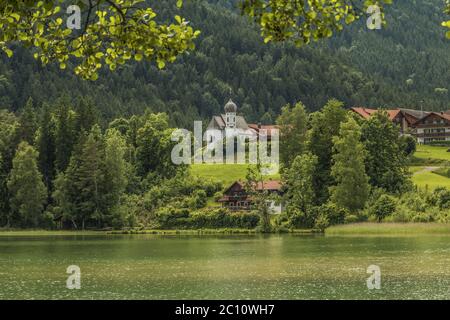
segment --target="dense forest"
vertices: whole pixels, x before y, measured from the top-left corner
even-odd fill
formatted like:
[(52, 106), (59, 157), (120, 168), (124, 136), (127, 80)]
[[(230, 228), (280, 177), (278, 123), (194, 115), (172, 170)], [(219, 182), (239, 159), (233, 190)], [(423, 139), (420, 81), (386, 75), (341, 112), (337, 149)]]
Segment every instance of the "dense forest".
[[(300, 49), (289, 43), (277, 44), (264, 44), (257, 27), (247, 18), (240, 15), (235, 2), (222, 0), (216, 1), (193, 0), (185, 2), (180, 14), (189, 19), (192, 26), (202, 31), (193, 53), (181, 57), (162, 71), (147, 63), (134, 63), (123, 66), (113, 73), (105, 69), (97, 82), (83, 81), (74, 75), (70, 67), (61, 71), (56, 65), (44, 67), (34, 60), (30, 52), (21, 48), (15, 48), (15, 55), (10, 60), (2, 53), (0, 64), (0, 107), (12, 111), (20, 111), (30, 96), (38, 109), (45, 102), (53, 103), (63, 96), (76, 106), (80, 97), (88, 98), (96, 105), (102, 126), (116, 117), (142, 113), (147, 109), (156, 112), (168, 112), (170, 125), (191, 128), (193, 119), (205, 119), (220, 112), (231, 91), (240, 111), (250, 121), (274, 122), (283, 105), (301, 100), (310, 111), (317, 110), (331, 98), (336, 98), (350, 106), (422, 108), (436, 110), (448, 109), (450, 74), (449, 44), (441, 24), (443, 20), (442, 3), (438, 0), (395, 1), (387, 11), (387, 25), (383, 30), (371, 31), (366, 28), (364, 20), (330, 39)], [(158, 1), (154, 6), (162, 19), (173, 17), (176, 7), (171, 1)]]

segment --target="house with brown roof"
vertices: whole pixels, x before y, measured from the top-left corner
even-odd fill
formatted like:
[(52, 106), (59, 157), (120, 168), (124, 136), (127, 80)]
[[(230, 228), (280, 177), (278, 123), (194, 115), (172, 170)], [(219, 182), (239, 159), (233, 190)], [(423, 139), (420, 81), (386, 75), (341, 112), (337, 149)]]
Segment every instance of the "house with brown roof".
[[(417, 112), (412, 110), (406, 109), (389, 109), (385, 110), (388, 114), (390, 120), (394, 123), (400, 127), (401, 134), (411, 133), (413, 129), (412, 125), (420, 118), (417, 116)], [(360, 116), (365, 119), (369, 119), (373, 114), (379, 111), (378, 109), (373, 109), (361, 107), (354, 107), (349, 110), (354, 112)]]
[(450, 141), (450, 114), (443, 112), (430, 112), (422, 118), (416, 121), (413, 125), (415, 129), (414, 135), (417, 139), (418, 143), (425, 144), (434, 142), (445, 141)]
[[(240, 181), (236, 181), (227, 189), (225, 191), (222, 197), (217, 201), (223, 205), (221, 206), (233, 210), (251, 210), (252, 206), (252, 198), (247, 192), (245, 188), (245, 184)], [(282, 193), (282, 186), (280, 181), (276, 180), (269, 180), (262, 183), (258, 183), (256, 190), (259, 191), (268, 191), (269, 193), (281, 195)], [(278, 203), (275, 201), (270, 201), (270, 209), (273, 214), (280, 214), (283, 210), (282, 203)]]

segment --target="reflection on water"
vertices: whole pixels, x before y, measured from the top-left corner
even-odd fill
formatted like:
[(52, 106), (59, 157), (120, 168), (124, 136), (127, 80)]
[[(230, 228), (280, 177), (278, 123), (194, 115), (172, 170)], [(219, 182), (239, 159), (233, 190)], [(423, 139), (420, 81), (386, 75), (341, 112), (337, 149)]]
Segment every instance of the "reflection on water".
[[(0, 299), (7, 299), (242, 299), (450, 299), (450, 236), (386, 237), (341, 237), (280, 235), (260, 236), (188, 236), (118, 235), (114, 236), (52, 236), (30, 237), (0, 237)], [(66, 268), (70, 265), (78, 265), (81, 269), (81, 290), (66, 290)], [(381, 290), (368, 290), (366, 284), (368, 266), (374, 264), (381, 268)]]

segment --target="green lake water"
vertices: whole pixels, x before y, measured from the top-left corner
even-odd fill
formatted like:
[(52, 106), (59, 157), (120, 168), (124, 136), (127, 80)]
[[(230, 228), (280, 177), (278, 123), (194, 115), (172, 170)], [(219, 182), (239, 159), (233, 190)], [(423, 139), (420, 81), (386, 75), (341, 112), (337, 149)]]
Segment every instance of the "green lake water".
[[(429, 235), (413, 236), (305, 236), (295, 235), (205, 236), (106, 235), (102, 236), (72, 236), (0, 237), (0, 299), (450, 299), (450, 236)], [(81, 290), (66, 289), (66, 268), (70, 265), (78, 265), (81, 270)], [(378, 265), (381, 271), (381, 290), (368, 290), (365, 280), (371, 275), (366, 272), (369, 265)]]

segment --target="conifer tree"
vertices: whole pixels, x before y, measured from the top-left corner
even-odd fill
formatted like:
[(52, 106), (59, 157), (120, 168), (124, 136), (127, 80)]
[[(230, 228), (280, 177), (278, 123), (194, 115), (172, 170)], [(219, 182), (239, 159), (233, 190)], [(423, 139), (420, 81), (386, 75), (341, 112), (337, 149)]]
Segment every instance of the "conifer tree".
[(19, 120), (19, 127), (17, 131), (17, 142), (26, 141), (30, 145), (34, 145), (35, 141), (35, 136), (38, 125), (37, 124), (37, 119), (33, 104), (33, 99), (29, 98), (20, 115)]
[(51, 182), (53, 181), (55, 174), (55, 141), (54, 134), (55, 132), (54, 123), (51, 116), (50, 110), (50, 106), (44, 102), (40, 124), (37, 137), (37, 146), (39, 153), (39, 168), (43, 175), (45, 184), (50, 191), (51, 187)]
[(56, 120), (55, 149), (55, 159), (56, 169), (60, 172), (64, 171), (67, 167), (69, 163), (71, 155), (75, 140), (74, 128), (73, 119), (73, 114), (69, 106), (67, 101), (61, 101), (60, 106), (57, 111), (55, 116)]
[(340, 127), (339, 136), (333, 137), (333, 148), (335, 153), (333, 156), (333, 163), (331, 175), (336, 182), (335, 186), (330, 187), (331, 201), (341, 207), (347, 209), (351, 212), (357, 211), (363, 208), (367, 200), (369, 192), (369, 188), (368, 177), (365, 171), (365, 156), (366, 152), (361, 141), (361, 130), (359, 126), (353, 118), (349, 118), (346, 122), (342, 123)]
[(288, 169), (296, 156), (300, 155), (305, 151), (307, 136), (307, 114), (304, 105), (299, 102), (295, 106), (287, 105), (282, 108), (282, 112), (277, 121), (280, 131), (280, 163), (283, 169)]
[(341, 123), (347, 119), (347, 112), (343, 107), (343, 103), (333, 99), (332, 98), (324, 107), (321, 111), (312, 114), (311, 125), (311, 131), (307, 149), (318, 158), (318, 163), (314, 175), (313, 183), (318, 203), (316, 204), (321, 204), (327, 201), (329, 196), (327, 188), (333, 184), (333, 179), (330, 173), (333, 150), (333, 137), (338, 135), (339, 133)]

